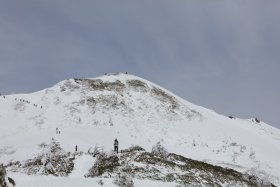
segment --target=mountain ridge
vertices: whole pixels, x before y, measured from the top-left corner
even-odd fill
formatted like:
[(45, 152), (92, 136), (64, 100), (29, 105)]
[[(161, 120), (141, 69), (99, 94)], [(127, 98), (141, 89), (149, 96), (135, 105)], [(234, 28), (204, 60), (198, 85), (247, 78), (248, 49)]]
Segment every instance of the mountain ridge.
[[(112, 147), (112, 140), (117, 137), (120, 141), (120, 146), (124, 148), (134, 145), (140, 145), (149, 150), (155, 142), (160, 142), (172, 152), (186, 156), (190, 158), (236, 169), (243, 172), (252, 170), (264, 173), (279, 185), (280, 167), (277, 157), (280, 153), (280, 130), (261, 122), (236, 118), (232, 119), (205, 108), (193, 104), (179, 97), (165, 89), (144, 79), (128, 74), (119, 73), (117, 74), (109, 74), (96, 78), (75, 78), (62, 81), (49, 88), (29, 94), (6, 95), (5, 100), (2, 95), (0, 103), (0, 114), (1, 130), (0, 156), (1, 162), (7, 162), (13, 159), (16, 160), (29, 158), (33, 155), (39, 153), (38, 144), (49, 141), (52, 137), (56, 138), (67, 151), (73, 151), (75, 145), (85, 152), (92, 146), (96, 145), (103, 146), (109, 151)], [(57, 127), (62, 134), (55, 133)]]

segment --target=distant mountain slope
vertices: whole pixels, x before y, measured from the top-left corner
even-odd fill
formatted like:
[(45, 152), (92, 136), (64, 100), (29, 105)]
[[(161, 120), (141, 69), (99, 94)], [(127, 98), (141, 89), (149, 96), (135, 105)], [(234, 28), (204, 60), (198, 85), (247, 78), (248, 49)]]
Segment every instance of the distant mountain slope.
[(280, 149), (280, 130), (263, 123), (251, 119), (247, 120), (235, 118), (231, 119), (208, 109), (195, 105), (180, 98), (168, 91), (148, 81), (132, 75), (118, 73), (120, 74), (111, 74), (96, 78), (82, 79), (71, 79), (63, 81), (54, 86), (35, 93), (0, 96), (0, 161), (5, 163), (11, 160), (25, 160), (42, 151), (37, 146), (43, 142), (49, 142), (52, 137), (59, 141), (64, 150), (73, 152), (77, 144), (79, 150), (86, 152), (91, 146), (104, 146), (105, 150), (111, 150), (115, 138), (119, 139), (121, 149), (126, 148), (133, 144), (141, 146), (148, 150), (159, 141), (170, 151), (196, 160), (205, 161), (212, 164), (229, 167), (244, 172), (253, 172), (260, 176), (269, 178), (274, 183), (280, 185), (280, 165), (279, 161)]

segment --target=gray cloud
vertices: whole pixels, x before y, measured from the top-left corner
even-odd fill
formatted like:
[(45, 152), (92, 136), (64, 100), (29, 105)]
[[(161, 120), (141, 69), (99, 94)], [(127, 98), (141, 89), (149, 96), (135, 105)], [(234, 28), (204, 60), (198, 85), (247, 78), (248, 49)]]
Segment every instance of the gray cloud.
[(179, 0), (175, 2), (166, 0), (158, 1), (153, 0), (133, 1), (93, 1), (87, 0), (80, 2), (72, 0), (48, 1), (29, 0), (23, 1), (0, 1), (0, 91), (6, 93), (36, 91), (52, 85), (59, 81), (72, 77), (95, 77), (106, 72), (127, 71), (159, 84), (188, 100), (197, 104), (213, 109), (222, 114), (239, 116), (244, 118), (258, 116), (270, 124), (280, 128), (280, 121), (277, 116), (278, 107), (280, 103), (279, 73), (280, 67), (280, 48), (279, 1), (261, 1), (257, 0), (247, 1), (205, 1), (199, 0), (187, 1)]

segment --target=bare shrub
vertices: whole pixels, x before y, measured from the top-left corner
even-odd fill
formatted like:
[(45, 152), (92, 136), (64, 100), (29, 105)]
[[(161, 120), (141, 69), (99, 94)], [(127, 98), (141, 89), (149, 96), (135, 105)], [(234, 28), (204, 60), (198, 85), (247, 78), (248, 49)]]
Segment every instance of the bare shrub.
[(88, 151), (88, 154), (92, 155), (94, 157), (100, 156), (103, 157), (105, 156), (104, 149), (104, 147), (98, 147), (96, 144), (95, 146), (92, 150), (92, 146)]
[(120, 151), (122, 153), (128, 152), (141, 151), (145, 151), (145, 149), (138, 145), (133, 145), (128, 148)]

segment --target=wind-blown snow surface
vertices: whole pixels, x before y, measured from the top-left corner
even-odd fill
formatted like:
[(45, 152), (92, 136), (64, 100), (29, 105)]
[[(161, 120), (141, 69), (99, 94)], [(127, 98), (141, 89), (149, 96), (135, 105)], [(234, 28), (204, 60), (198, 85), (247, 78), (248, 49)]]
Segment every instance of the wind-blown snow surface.
[[(76, 144), (79, 151), (87, 152), (90, 147), (99, 146), (109, 150), (113, 149), (113, 139), (118, 138), (120, 145), (120, 149), (128, 147), (133, 144), (141, 146), (148, 150), (159, 141), (170, 151), (190, 158), (232, 168), (244, 172), (253, 172), (264, 177), (268, 177), (275, 185), (280, 185), (280, 130), (270, 126), (262, 122), (258, 123), (254, 120), (247, 120), (235, 118), (231, 119), (208, 109), (192, 104), (178, 97), (157, 85), (135, 76), (124, 74), (112, 74), (93, 79), (72, 79), (63, 81), (52, 87), (35, 93), (0, 96), (0, 162), (6, 163), (12, 160), (25, 160), (31, 158), (41, 150), (37, 146), (43, 142), (49, 142), (52, 137), (59, 141), (64, 150), (74, 152)], [(57, 127), (60, 134), (55, 133)], [(86, 162), (88, 158), (80, 162)], [(80, 171), (76, 171), (78, 176)]]
[[(43, 176), (28, 176), (24, 174), (12, 173), (9, 175), (17, 180), (17, 186), (20, 187), (75, 187), (79, 186), (84, 187), (91, 187), (95, 186), (102, 187), (100, 186), (107, 187), (115, 187), (117, 186), (113, 183), (113, 179), (107, 178), (79, 178), (71, 177), (67, 178), (63, 177)], [(141, 180), (134, 180), (134, 186), (137, 187), (172, 187), (176, 186), (176, 183), (167, 182), (163, 183), (159, 181)], [(101, 179), (103, 182), (103, 186), (98, 183)]]

